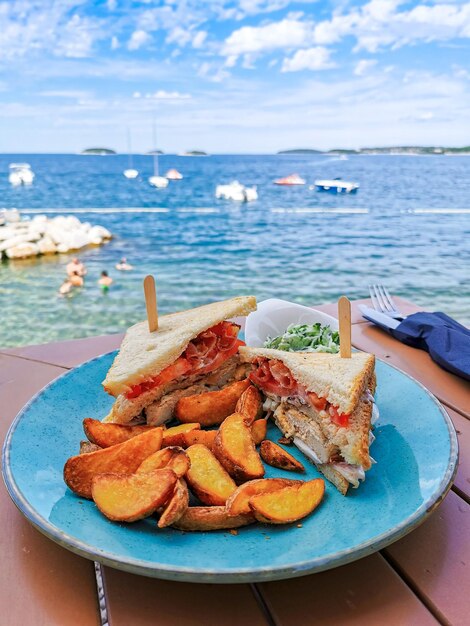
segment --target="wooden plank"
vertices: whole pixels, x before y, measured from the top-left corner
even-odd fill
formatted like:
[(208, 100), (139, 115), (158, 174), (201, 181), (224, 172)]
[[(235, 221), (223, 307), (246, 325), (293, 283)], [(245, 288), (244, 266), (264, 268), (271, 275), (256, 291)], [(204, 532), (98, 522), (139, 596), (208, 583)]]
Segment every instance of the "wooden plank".
[(435, 618), (379, 554), (375, 554), (361, 560), (333, 570), (300, 578), (263, 584), (258, 586), (267, 605), (279, 626), (311, 626), (316, 623), (324, 626), (349, 625), (366, 626), (424, 625), (438, 624)]
[[(6, 492), (4, 484), (0, 480), (0, 526), (2, 530), (0, 537), (1, 566), (0, 571), (0, 589), (1, 623), (10, 626), (74, 626), (78, 624), (86, 626), (99, 624), (98, 604), (93, 563), (77, 556), (58, 546), (35, 530), (18, 511)], [(51, 380), (63, 373), (64, 369), (41, 364), (10, 356), (0, 355), (0, 435), (2, 442), (14, 417), (31, 396)]]
[(465, 499), (470, 502), (470, 421), (458, 413), (447, 407), (446, 408), (456, 429), (459, 443), (459, 466), (454, 485)]
[(423, 384), (444, 403), (455, 410), (470, 418), (470, 383), (444, 370), (434, 363), (427, 352), (407, 346), (398, 341), (382, 330), (371, 324), (355, 324), (352, 329), (353, 345), (358, 348), (371, 353), (389, 362), (418, 380)]
[[(371, 299), (365, 298), (351, 301), (351, 312), (352, 324), (364, 323), (367, 321), (363, 318), (358, 306), (360, 304), (364, 304), (370, 307), (372, 307)], [(404, 313), (405, 316), (422, 310), (420, 307), (407, 300), (397, 296), (393, 296), (395, 302), (400, 311)], [(338, 317), (337, 307), (337, 303), (326, 303), (328, 304), (310, 305), (314, 308), (324, 312), (336, 318)]]
[(212, 625), (237, 626), (244, 624), (251, 626), (266, 626), (267, 622), (255, 599), (253, 592), (248, 585), (217, 585), (181, 583), (141, 577), (103, 566), (104, 582), (109, 621), (112, 626), (188, 626), (205, 626)]
[(425, 523), (406, 537), (390, 546), (384, 551), (387, 557), (400, 574), (405, 578), (443, 621), (454, 626), (463, 626), (469, 624), (469, 604), (468, 591), (470, 587), (470, 506), (451, 491), (439, 508)]
[(109, 352), (118, 348), (124, 335), (121, 333), (116, 334), (63, 341), (46, 344), (34, 345), (8, 349), (1, 349), (0, 353), (7, 355), (14, 355), (33, 360), (51, 364), (67, 368), (71, 368), (99, 355)]

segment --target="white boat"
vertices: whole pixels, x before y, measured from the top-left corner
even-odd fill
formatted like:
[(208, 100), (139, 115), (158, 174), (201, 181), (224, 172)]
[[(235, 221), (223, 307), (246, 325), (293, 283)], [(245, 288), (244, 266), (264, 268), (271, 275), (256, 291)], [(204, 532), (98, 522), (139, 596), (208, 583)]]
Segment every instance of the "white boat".
[(158, 156), (158, 151), (156, 147), (156, 133), (155, 118), (153, 124), (153, 138), (154, 148), (152, 152), (153, 154), (153, 163), (154, 171), (153, 175), (149, 177), (148, 181), (150, 185), (156, 188), (165, 188), (168, 186), (169, 182), (168, 178), (159, 175)]
[(306, 181), (297, 174), (295, 173), (279, 179), (274, 180), (274, 184), (279, 185), (286, 186), (305, 185)]
[(10, 174), (9, 172), (9, 181), (12, 185), (16, 186), (23, 185), (29, 185), (33, 183), (35, 176), (28, 163), (13, 163), (9, 165)]
[(246, 202), (253, 201), (258, 199), (258, 195), (256, 186), (250, 187), (246, 187), (236, 180), (228, 184), (220, 185), (216, 186), (216, 198), (222, 199), (233, 200), (241, 202)]
[(168, 179), (164, 177), (157, 174), (150, 177), (149, 177), (148, 181), (151, 186), (158, 188), (165, 188), (167, 187), (169, 183)]
[(169, 180), (182, 180), (183, 176), (178, 170), (174, 169), (169, 169), (165, 175), (165, 177)]
[(310, 188), (319, 191), (324, 191), (334, 193), (356, 193), (359, 188), (359, 184), (354, 182), (343, 181), (338, 178), (328, 180), (316, 180), (314, 185)]
[(127, 132), (128, 158), (128, 168), (123, 171), (123, 175), (128, 179), (134, 179), (138, 177), (139, 171), (133, 167), (133, 158), (131, 144), (131, 140), (130, 131), (128, 127)]

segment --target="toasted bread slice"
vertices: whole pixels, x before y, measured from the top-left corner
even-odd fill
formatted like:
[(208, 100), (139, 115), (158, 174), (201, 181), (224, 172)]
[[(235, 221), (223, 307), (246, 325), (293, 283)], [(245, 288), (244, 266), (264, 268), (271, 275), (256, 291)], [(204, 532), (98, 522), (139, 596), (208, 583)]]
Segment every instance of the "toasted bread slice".
[(243, 361), (252, 362), (258, 357), (282, 361), (292, 374), (296, 381), (302, 385), (307, 391), (316, 393), (319, 397), (324, 398), (331, 404), (338, 408), (339, 414), (350, 414), (356, 407), (374, 371), (375, 363), (375, 356), (362, 352), (353, 352), (351, 358), (341, 358), (339, 354), (287, 352), (274, 349), (241, 347), (239, 353)]
[(120, 349), (103, 383), (105, 390), (112, 395), (117, 396), (153, 376), (157, 376), (162, 370), (173, 363), (183, 352), (193, 338), (220, 322), (238, 316), (245, 316), (256, 309), (256, 300), (254, 296), (243, 296), (224, 301), (216, 302), (196, 308), (159, 317), (159, 327), (157, 331), (150, 333), (147, 322), (141, 322), (129, 328), (125, 336)]

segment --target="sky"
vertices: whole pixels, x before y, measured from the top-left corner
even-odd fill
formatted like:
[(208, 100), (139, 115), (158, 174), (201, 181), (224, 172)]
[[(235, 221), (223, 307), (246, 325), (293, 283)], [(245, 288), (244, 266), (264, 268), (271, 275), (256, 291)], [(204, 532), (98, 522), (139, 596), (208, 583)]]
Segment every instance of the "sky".
[(442, 0), (411, 1), (389, 0), (319, 0), (315, 1), (257, 0), (0, 0), (0, 152), (76, 152), (91, 146), (105, 146), (125, 153), (127, 128), (131, 133), (133, 151), (145, 152), (152, 148), (152, 119), (156, 120), (158, 147), (168, 153), (199, 149), (214, 153), (270, 153), (281, 149), (416, 145), (470, 145), (470, 2)]

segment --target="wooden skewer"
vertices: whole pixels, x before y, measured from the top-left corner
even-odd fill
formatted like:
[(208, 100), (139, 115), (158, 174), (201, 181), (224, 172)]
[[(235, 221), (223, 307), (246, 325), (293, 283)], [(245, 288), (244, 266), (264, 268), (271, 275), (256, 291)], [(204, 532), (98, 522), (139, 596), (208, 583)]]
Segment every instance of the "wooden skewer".
[(340, 354), (341, 358), (351, 358), (351, 305), (349, 299), (345, 296), (341, 296), (338, 301), (338, 316), (339, 322), (340, 344)]
[(158, 330), (158, 313), (156, 292), (155, 281), (153, 275), (147, 275), (143, 282), (146, 305), (147, 315), (148, 320), (149, 332), (153, 332)]

